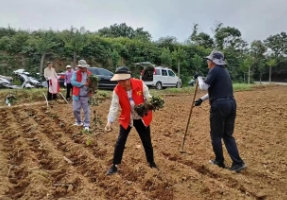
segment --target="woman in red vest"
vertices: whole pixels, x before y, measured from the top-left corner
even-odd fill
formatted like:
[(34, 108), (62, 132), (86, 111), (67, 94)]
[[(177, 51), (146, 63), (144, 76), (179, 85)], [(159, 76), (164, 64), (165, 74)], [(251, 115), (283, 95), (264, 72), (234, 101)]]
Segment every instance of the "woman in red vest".
[(113, 164), (107, 172), (107, 176), (118, 172), (117, 165), (121, 163), (124, 150), (127, 138), (132, 128), (134, 126), (140, 137), (145, 150), (146, 158), (148, 162), (150, 167), (158, 169), (154, 161), (153, 147), (152, 146), (150, 132), (150, 124), (152, 120), (152, 112), (150, 111), (146, 116), (142, 117), (138, 116), (133, 110), (134, 106), (142, 103), (146, 100), (151, 97), (149, 93), (149, 89), (141, 80), (137, 79), (131, 78), (131, 73), (127, 67), (117, 67), (115, 74), (111, 79), (111, 81), (118, 81), (118, 83), (114, 89), (113, 94), (112, 100), (108, 116), (108, 122), (105, 128), (106, 131), (112, 131), (112, 125), (118, 114), (118, 110), (120, 106), (121, 112), (119, 119), (120, 127), (119, 133), (114, 152)]

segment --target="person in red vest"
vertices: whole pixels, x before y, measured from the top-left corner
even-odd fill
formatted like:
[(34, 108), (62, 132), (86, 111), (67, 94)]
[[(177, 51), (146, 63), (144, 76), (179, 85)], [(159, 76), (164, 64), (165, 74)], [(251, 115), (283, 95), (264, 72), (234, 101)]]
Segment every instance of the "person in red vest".
[[(91, 74), (91, 72), (86, 68), (90, 65), (88, 65), (85, 60), (79, 60), (77, 65), (78, 69), (77, 71), (73, 73), (71, 80), (71, 84), (73, 85), (73, 101), (72, 103), (74, 116), (76, 120), (75, 126), (84, 126), (84, 130), (89, 131), (90, 125), (90, 109), (89, 100), (92, 95), (89, 91), (89, 85), (88, 78)], [(83, 110), (84, 114), (84, 120), (82, 120), (81, 115), (81, 110)]]
[(111, 175), (118, 172), (118, 166), (121, 162), (127, 138), (133, 126), (138, 133), (141, 139), (145, 152), (147, 161), (150, 167), (158, 169), (158, 168), (154, 161), (154, 157), (153, 148), (151, 140), (150, 128), (150, 124), (152, 120), (152, 112), (150, 111), (146, 116), (142, 117), (138, 116), (134, 111), (134, 106), (142, 103), (147, 100), (151, 97), (149, 90), (142, 80), (131, 78), (131, 73), (129, 69), (125, 67), (118, 67), (114, 75), (111, 79), (111, 81), (118, 81), (118, 83), (114, 89), (111, 103), (108, 116), (108, 121), (104, 131), (108, 132), (112, 130), (112, 125), (116, 118), (118, 114), (119, 106), (121, 109), (121, 113), (119, 119), (120, 126), (118, 138), (115, 147), (114, 151), (113, 164), (107, 172), (107, 175)]

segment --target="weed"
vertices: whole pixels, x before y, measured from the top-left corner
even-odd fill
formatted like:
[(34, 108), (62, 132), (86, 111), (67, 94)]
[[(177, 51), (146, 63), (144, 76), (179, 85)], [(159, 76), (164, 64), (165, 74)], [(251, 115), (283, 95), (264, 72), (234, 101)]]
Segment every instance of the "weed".
[(152, 98), (145, 102), (141, 104), (137, 105), (134, 108), (134, 110), (139, 116), (144, 117), (142, 116), (147, 115), (148, 111), (152, 111), (159, 110), (159, 109), (164, 107), (164, 101), (161, 97), (157, 96), (152, 96)]
[(6, 96), (5, 101), (5, 103), (9, 105), (10, 107), (10, 105), (14, 105), (17, 101), (17, 98), (15, 94), (11, 93), (10, 93)]

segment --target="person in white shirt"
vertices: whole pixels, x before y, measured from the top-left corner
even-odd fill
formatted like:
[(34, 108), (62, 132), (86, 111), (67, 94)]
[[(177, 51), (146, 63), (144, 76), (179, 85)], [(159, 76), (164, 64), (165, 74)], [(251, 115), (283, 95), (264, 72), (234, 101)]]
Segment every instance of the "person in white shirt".
[(127, 67), (118, 67), (114, 75), (110, 81), (118, 81), (118, 83), (114, 89), (113, 94), (112, 100), (109, 111), (107, 124), (105, 128), (106, 131), (112, 131), (112, 125), (116, 118), (117, 117), (119, 108), (121, 108), (121, 113), (119, 118), (120, 128), (119, 133), (114, 152), (113, 164), (107, 172), (107, 175), (111, 175), (118, 172), (117, 165), (121, 163), (124, 150), (127, 138), (133, 126), (138, 133), (141, 139), (145, 152), (147, 161), (150, 167), (158, 169), (158, 168), (154, 161), (153, 146), (152, 148), (150, 129), (150, 124), (152, 120), (152, 113), (150, 110), (145, 116), (141, 117), (137, 115), (134, 111), (134, 106), (143, 103), (151, 97), (149, 90), (142, 80), (131, 78), (131, 73)]
[(48, 86), (47, 96), (47, 100), (49, 101), (53, 99), (56, 100), (57, 98), (57, 94), (51, 94), (49, 91), (49, 80), (53, 78), (59, 78), (54, 68), (53, 67), (53, 63), (49, 61), (47, 62), (47, 66), (44, 70), (44, 76), (47, 82)]

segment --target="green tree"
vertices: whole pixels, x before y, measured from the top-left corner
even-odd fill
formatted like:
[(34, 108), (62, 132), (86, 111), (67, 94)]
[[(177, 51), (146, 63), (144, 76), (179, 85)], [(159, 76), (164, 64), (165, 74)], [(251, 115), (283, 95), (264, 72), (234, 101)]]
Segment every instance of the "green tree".
[(266, 40), (264, 40), (265, 45), (272, 50), (276, 59), (277, 59), (281, 56), (283, 56), (284, 57), (287, 53), (287, 34), (284, 32), (282, 32), (279, 34), (269, 36)]
[(272, 71), (272, 67), (276, 66), (277, 62), (275, 58), (269, 58), (266, 63), (269, 68), (269, 84), (271, 81)]
[(192, 68), (194, 69), (194, 73), (199, 72), (201, 72), (201, 67), (203, 63), (203, 61), (202, 57), (198, 56), (200, 55), (195, 54), (193, 58), (191, 59), (192, 61)]
[[(172, 52), (172, 57), (177, 63), (177, 69), (178, 77), (181, 78), (180, 67), (181, 61), (183, 61), (186, 55), (184, 50), (182, 48), (178, 48), (178, 49)], [(181, 86), (182, 85), (178, 84), (177, 87), (180, 88)]]
[(118, 65), (120, 58), (121, 58), (119, 54), (116, 50), (113, 50), (113, 52), (111, 54), (112, 59), (113, 63), (113, 65), (115, 68), (116, 69)]
[(73, 65), (75, 68), (77, 59), (77, 54), (82, 51), (85, 46), (87, 46), (88, 43), (87, 38), (85, 34), (86, 32), (84, 27), (81, 27), (79, 30), (75, 28), (71, 27), (70, 30), (64, 31), (62, 33), (62, 38), (65, 44), (65, 47), (73, 52)]
[[(148, 61), (157, 65), (169, 66), (175, 69), (176, 67), (181, 80), (187, 81), (195, 71), (199, 71), (205, 75), (208, 71), (206, 63), (201, 59), (215, 49), (223, 51), (227, 60), (227, 68), (231, 75), (233, 80), (238, 81), (249, 74), (248, 82), (251, 82), (253, 72), (257, 72), (261, 76), (257, 79), (261, 79), (263, 73), (267, 72), (267, 66), (266, 62), (272, 58), (276, 60), (276, 65), (272, 64), (272, 69), (269, 68), (269, 75), (276, 72), (279, 73), (287, 70), (286, 45), (286, 36), (285, 32), (279, 33), (269, 37), (263, 42), (258, 40), (252, 41), (250, 49), (242, 38), (241, 32), (237, 28), (225, 26), (221, 23), (217, 23), (214, 29), (214, 36), (212, 37), (205, 33), (198, 31), (198, 24), (194, 24), (193, 31), (188, 40), (183, 43), (178, 42), (176, 37), (170, 36), (162, 37), (156, 41), (151, 41), (151, 37), (149, 33), (142, 28), (138, 28), (134, 29), (126, 24), (122, 23), (103, 28), (96, 32), (85, 31), (83, 27), (80, 29), (73, 28), (61, 31), (52, 31), (54, 30), (43, 31), (39, 30), (33, 31), (16, 30), (12, 28), (0, 28), (0, 69), (3, 74), (21, 67), (31, 71), (39, 71), (39, 63), (43, 68), (43, 61), (47, 59), (54, 61), (56, 70), (64, 69), (66, 63), (73, 61), (73, 66), (75, 66), (76, 60), (80, 58), (86, 59), (89, 64), (106, 68), (112, 70), (120, 64), (129, 66), (133, 74), (139, 74), (139, 68), (134, 66), (133, 63)], [(251, 65), (247, 64), (248, 57), (252, 57), (253, 61)], [(272, 56), (265, 56), (267, 49), (273, 53)]]
[(260, 63), (257, 63), (259, 74), (259, 78), (260, 84), (262, 84), (261, 79), (262, 81), (262, 76), (265, 71), (266, 67), (266, 64), (264, 59), (263, 59), (258, 62)]
[(164, 48), (166, 49), (163, 49), (161, 56), (160, 54), (161, 64), (164, 66), (170, 67), (172, 64), (172, 56), (170, 51), (169, 48)]
[(168, 37), (163, 37), (159, 38), (159, 40), (155, 42), (156, 45), (161, 48), (169, 48), (170, 51), (174, 51), (176, 48), (178, 44), (177, 39), (175, 37), (171, 36), (166, 36)]
[(42, 55), (41, 56), (39, 71), (40, 75), (44, 74), (43, 73), (43, 67), (46, 54), (54, 47), (58, 45), (57, 43), (53, 41), (53, 31), (51, 30), (49, 31), (43, 31), (41, 32), (41, 36), (30, 37), (28, 41), (28, 42), (31, 46), (35, 47), (37, 52)]
[(134, 30), (130, 25), (129, 27), (126, 23), (123, 23), (119, 24), (114, 24), (109, 27), (105, 27), (101, 29), (98, 30), (98, 35), (102, 36), (103, 37), (115, 38), (120, 37), (124, 37), (132, 39), (136, 39), (145, 41), (149, 41), (151, 40), (151, 36), (149, 32), (143, 30), (143, 28), (137, 28)]
[(246, 41), (243, 40), (241, 36), (241, 32), (237, 28), (226, 26), (228, 27), (223, 27), (222, 24), (220, 26), (219, 24), (215, 31), (215, 41), (218, 49), (222, 50), (226, 48), (231, 47), (235, 49), (244, 49), (247, 45)]
[(198, 24), (195, 24), (193, 28), (193, 31), (190, 37), (189, 38), (191, 42), (197, 45), (202, 46), (205, 48), (210, 48), (214, 47), (214, 41), (212, 37), (211, 39), (211, 36), (203, 32), (197, 33), (198, 31)]
[(240, 64), (240, 67), (243, 71), (245, 77), (245, 75), (246, 70), (248, 75), (248, 79), (247, 83), (250, 84), (251, 76), (251, 68), (253, 64), (253, 62), (254, 62), (252, 57), (248, 55), (246, 55), (242, 60)]

